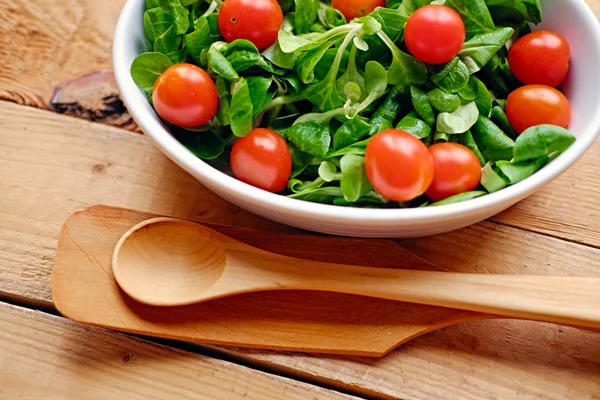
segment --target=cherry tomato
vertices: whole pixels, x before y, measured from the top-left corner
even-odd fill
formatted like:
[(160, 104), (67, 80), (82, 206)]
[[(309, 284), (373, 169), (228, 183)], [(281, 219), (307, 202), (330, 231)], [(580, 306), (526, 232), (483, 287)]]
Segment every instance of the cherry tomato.
[(426, 146), (419, 140), (407, 132), (395, 129), (389, 129), (379, 133), (371, 139), (366, 149), (365, 166), (368, 178), (375, 189), (383, 196), (393, 201), (402, 202), (410, 201), (422, 195), (431, 184), (434, 174), (433, 162)]
[(278, 32), (281, 28), (283, 23), (283, 15), (282, 10), (277, 0), (225, 0), (220, 10), (218, 17), (218, 23), (221, 34), (226, 41), (231, 42), (238, 39), (245, 39), (250, 41), (260, 50), (267, 48), (276, 42), (278, 36)]
[(506, 105), (506, 112), (509, 120), (513, 127), (519, 134), (530, 127), (542, 124), (550, 124), (568, 128), (571, 118), (571, 107), (569, 101), (566, 96), (556, 89), (548, 86), (540, 85), (526, 85), (512, 92), (508, 97)]
[(442, 64), (451, 61), (460, 51), (466, 39), (466, 29), (463, 21), (458, 13), (449, 7), (441, 5), (427, 5), (416, 10), (410, 17), (405, 28), (405, 41), (408, 49), (413, 56), (424, 62), (432, 64)]
[(217, 91), (214, 83), (208, 74), (198, 66), (183, 63), (171, 66), (158, 78), (154, 85), (152, 97), (156, 112), (165, 120), (173, 124), (188, 128), (202, 125), (210, 121), (216, 113), (219, 102)]
[(448, 143), (441, 143), (433, 145), (428, 149), (433, 161), (435, 171), (433, 181), (431, 185), (426, 192), (427, 196), (434, 201), (441, 201), (455, 195), (474, 190), (481, 181), (482, 171), (480, 161), (473, 151), (462, 145), (450, 142)]
[(514, 43), (509, 52), (508, 59), (511, 70), (516, 78), (525, 84), (540, 84), (555, 87), (561, 84), (565, 79), (569, 70), (571, 53), (569, 44), (565, 38), (556, 33), (548, 31), (538, 31), (526, 35)]
[(248, 136), (238, 139), (233, 146), (230, 158), (230, 163), (234, 174), (239, 180), (267, 191), (276, 193), (282, 191), (288, 183), (292, 169), (292, 161), (289, 149), (285, 140), (275, 131), (264, 128), (256, 128)]
[(338, 9), (345, 17), (347, 21), (362, 17), (374, 11), (378, 7), (385, 7), (385, 0), (332, 0), (331, 4), (333, 8)]

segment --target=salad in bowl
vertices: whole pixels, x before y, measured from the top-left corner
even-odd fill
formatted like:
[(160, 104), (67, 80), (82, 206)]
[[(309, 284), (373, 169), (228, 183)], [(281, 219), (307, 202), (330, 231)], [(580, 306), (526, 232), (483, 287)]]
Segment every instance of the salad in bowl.
[(143, 32), (147, 47), (133, 58), (128, 72), (170, 135), (198, 159), (244, 184), (273, 196), (340, 208), (383, 209), (431, 209), (477, 201), (533, 178), (578, 142), (570, 130), (573, 118), (572, 105), (561, 89), (571, 73), (572, 45), (560, 32), (537, 28), (545, 16), (540, 0), (331, 0), (145, 0), (143, 12)]

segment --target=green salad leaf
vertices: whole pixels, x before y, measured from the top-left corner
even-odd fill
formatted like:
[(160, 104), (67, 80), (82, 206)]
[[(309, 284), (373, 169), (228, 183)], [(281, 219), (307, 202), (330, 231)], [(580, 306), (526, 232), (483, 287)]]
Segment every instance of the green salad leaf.
[(310, 121), (294, 125), (286, 131), (286, 136), (289, 141), (302, 151), (316, 157), (325, 158), (329, 150), (331, 142), (331, 138), (329, 130), (321, 124)]
[(549, 156), (555, 153), (561, 153), (568, 149), (576, 140), (576, 137), (570, 132), (562, 127), (546, 124), (532, 127), (526, 130), (517, 138), (514, 148), (514, 156), (513, 160), (516, 162), (521, 162), (535, 159), (546, 156)]
[(253, 120), (254, 110), (248, 81), (244, 78), (240, 78), (238, 82), (236, 82), (232, 85), (231, 92), (230, 114), (231, 128), (234, 134), (239, 137), (247, 136), (251, 131), (253, 127)]
[(449, 113), (443, 112), (438, 115), (436, 128), (438, 132), (442, 132), (448, 134), (463, 134), (473, 127), (477, 122), (479, 115), (479, 111), (475, 102), (469, 102), (459, 107), (456, 111)]
[(370, 193), (373, 189), (367, 176), (365, 169), (365, 160), (363, 156), (351, 154), (347, 154), (340, 159), (340, 165), (342, 174), (341, 183), (341, 188), (344, 199), (349, 202), (355, 202)]
[(442, 69), (432, 75), (432, 80), (436, 86), (447, 93), (453, 94), (458, 92), (465, 88), (469, 82), (470, 74), (467, 66), (458, 58), (454, 58), (451, 62), (447, 63)]
[(467, 67), (470, 74), (478, 73), (492, 58), (508, 41), (514, 33), (514, 29), (508, 27), (494, 30), (494, 31), (478, 34), (464, 44), (459, 54), (459, 56)]
[(134, 81), (148, 96), (151, 96), (154, 85), (156, 81), (164, 71), (168, 69), (172, 64), (171, 60), (164, 54), (155, 52), (150, 52), (139, 55), (133, 62), (131, 68), (131, 74)]
[(480, 33), (485, 33), (493, 31), (496, 28), (494, 22), (487, 6), (485, 0), (446, 0), (445, 5), (450, 7), (457, 11), (465, 23), (467, 35), (467, 38), (471, 38)]

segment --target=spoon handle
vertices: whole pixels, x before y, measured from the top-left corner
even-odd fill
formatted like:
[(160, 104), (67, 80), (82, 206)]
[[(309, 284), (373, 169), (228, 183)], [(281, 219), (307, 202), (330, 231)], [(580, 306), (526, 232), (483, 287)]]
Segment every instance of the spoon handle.
[(296, 286), (302, 286), (301, 281), (310, 286), (303, 289), (344, 293), (486, 313), (522, 319), (534, 320), (592, 328), (600, 328), (600, 278), (499, 275), (465, 274), (444, 272), (355, 267), (327, 264), (322, 264), (317, 267), (313, 262), (303, 268), (296, 269), (303, 277), (296, 281)]

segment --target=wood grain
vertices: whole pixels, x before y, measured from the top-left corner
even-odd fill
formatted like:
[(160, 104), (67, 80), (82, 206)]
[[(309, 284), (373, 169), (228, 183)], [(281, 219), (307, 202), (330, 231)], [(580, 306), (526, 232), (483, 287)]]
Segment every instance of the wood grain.
[(125, 0), (86, 1), (82, 0), (47, 0), (41, 1), (19, 0), (0, 0), (0, 58), (2, 62), (0, 73), (0, 99), (43, 108), (49, 108), (55, 111), (131, 129), (135, 126), (119, 98), (117, 86), (112, 75), (112, 40), (117, 21)]
[[(415, 339), (382, 359), (372, 359), (328, 356), (308, 357), (301, 355), (248, 350), (244, 350), (245, 356), (253, 361), (258, 359), (267, 365), (285, 369), (289, 371), (300, 371), (309, 378), (362, 391), (372, 398), (381, 399), (438, 400), (479, 400), (483, 399), (522, 400), (600, 400), (600, 350), (597, 333), (528, 322), (487, 320), (461, 324)], [(240, 349), (231, 349), (239, 355)]]
[(267, 374), (229, 363), (153, 344), (104, 330), (76, 324), (61, 318), (0, 303), (0, 318), (2, 325), (0, 338), (0, 399), (114, 399), (118, 398), (137, 399), (183, 399), (230, 400), (245, 399), (264, 400), (277, 398), (294, 400), (316, 399), (352, 399), (352, 397), (295, 381)]
[[(275, 232), (283, 228), (241, 211), (219, 200), (160, 154), (146, 138), (123, 131), (58, 116), (51, 113), (0, 102), (0, 194), (0, 292), (50, 304), (50, 274), (61, 225), (70, 213), (95, 203), (104, 203), (161, 214), (250, 227), (260, 227)], [(569, 399), (596, 400), (600, 391), (600, 345), (597, 334), (576, 329), (521, 321), (485, 321), (448, 328), (419, 339), (378, 361), (360, 358), (312, 357), (279, 353), (247, 351), (247, 358), (345, 387), (357, 388), (372, 397), (416, 400), (485, 399)], [(482, 272), (538, 273), (542, 274), (600, 276), (600, 250), (493, 223), (487, 222), (452, 234), (401, 243), (416, 253), (448, 270)], [(569, 207), (578, 207), (576, 200)], [(237, 356), (243, 352), (232, 349)]]

